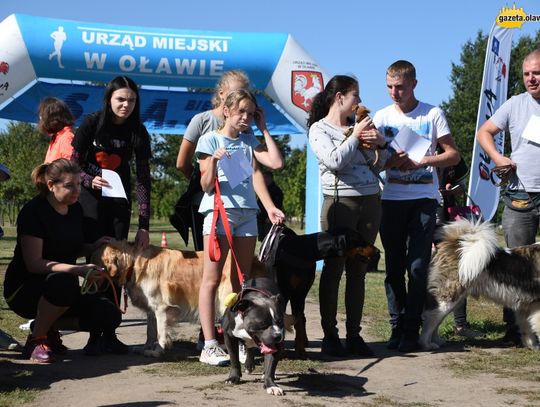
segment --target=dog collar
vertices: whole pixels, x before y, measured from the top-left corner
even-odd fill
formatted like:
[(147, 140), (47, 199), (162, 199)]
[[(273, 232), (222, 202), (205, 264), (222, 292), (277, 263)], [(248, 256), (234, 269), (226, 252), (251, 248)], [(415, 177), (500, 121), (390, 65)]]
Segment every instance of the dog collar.
[(258, 292), (269, 298), (273, 295), (270, 292), (266, 290), (253, 287), (246, 287), (248, 288), (243, 288), (240, 292), (237, 298), (235, 303), (231, 306), (231, 311), (241, 313), (241, 311), (237, 311), (237, 306), (246, 294), (250, 292)]

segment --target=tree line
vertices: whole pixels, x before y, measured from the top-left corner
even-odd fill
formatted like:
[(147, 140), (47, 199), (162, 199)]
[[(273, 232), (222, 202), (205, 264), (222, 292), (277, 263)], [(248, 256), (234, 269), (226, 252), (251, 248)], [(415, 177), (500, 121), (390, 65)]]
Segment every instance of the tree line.
[[(30, 178), (32, 169), (43, 162), (48, 145), (48, 137), (39, 133), (34, 124), (19, 122), (10, 122), (4, 131), (0, 131), (0, 162), (7, 166), (11, 172), (11, 180), (0, 184), (0, 213), (4, 222), (14, 224), (19, 208), (36, 194)], [(152, 187), (151, 196), (152, 218), (166, 219), (172, 214), (175, 202), (186, 189), (188, 182), (182, 174), (175, 167), (177, 154), (183, 136), (174, 135), (152, 134), (152, 154), (151, 165)], [(277, 141), (285, 160), (285, 169), (274, 174), (275, 181), (282, 189), (285, 195), (284, 204), (285, 213), (291, 217), (302, 218), (304, 213), (305, 193), (305, 173), (306, 149), (293, 149), (289, 146), (290, 136), (277, 136)]]

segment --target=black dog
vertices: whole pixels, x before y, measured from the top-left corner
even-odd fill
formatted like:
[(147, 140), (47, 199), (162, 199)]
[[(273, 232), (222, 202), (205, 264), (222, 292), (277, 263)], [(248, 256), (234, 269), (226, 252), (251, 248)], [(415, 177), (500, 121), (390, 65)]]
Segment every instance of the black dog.
[(285, 309), (283, 300), (272, 278), (257, 278), (250, 281), (247, 288), (242, 290), (237, 301), (225, 311), (222, 321), (225, 342), (230, 358), (231, 367), (227, 383), (239, 384), (241, 376), (241, 367), (239, 359), (239, 341), (243, 341), (247, 349), (247, 354), (245, 367), (248, 372), (252, 372), (255, 368), (254, 359), (254, 351), (258, 346), (264, 357), (264, 387), (269, 395), (284, 395), (283, 390), (275, 384), (275, 371), (283, 350), (284, 332), (284, 313)]
[(286, 304), (290, 301), (291, 309), (295, 322), (295, 350), (298, 357), (305, 358), (308, 341), (306, 330), (305, 305), (305, 300), (315, 278), (316, 262), (326, 258), (346, 256), (360, 256), (365, 262), (379, 254), (379, 249), (365, 241), (359, 233), (350, 229), (336, 229), (332, 231), (302, 235), (298, 235), (292, 230), (284, 226), (274, 226), (274, 236), (267, 235), (268, 243), (263, 242), (259, 258), (265, 263), (270, 275), (276, 276), (277, 284)]

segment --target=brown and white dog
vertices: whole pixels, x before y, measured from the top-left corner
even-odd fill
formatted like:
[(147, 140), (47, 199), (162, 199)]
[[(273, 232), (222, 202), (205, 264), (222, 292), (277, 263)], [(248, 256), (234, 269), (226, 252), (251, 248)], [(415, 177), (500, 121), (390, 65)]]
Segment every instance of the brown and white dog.
[[(143, 351), (145, 356), (159, 357), (172, 345), (170, 326), (174, 321), (197, 322), (199, 317), (198, 312), (198, 304), (199, 290), (202, 278), (203, 252), (180, 251), (151, 246), (141, 252), (137, 251), (134, 244), (123, 241), (114, 241), (93, 252), (91, 261), (95, 264), (104, 266), (112, 279), (119, 285), (125, 285), (133, 305), (147, 312), (147, 339)], [(224, 266), (220, 285), (216, 295), (216, 316), (222, 316), (225, 310), (224, 299), (232, 290), (230, 275), (230, 255)]]
[(441, 232), (440, 241), (431, 262), (428, 279), (428, 298), (425, 311), (422, 331), (419, 344), (426, 350), (439, 348), (437, 332), (439, 325), (446, 316), (466, 295), (482, 296), (514, 310), (524, 346), (532, 348), (537, 346), (535, 335), (540, 337), (540, 245), (532, 245), (506, 249), (499, 247), (494, 226), (488, 222), (478, 223), (466, 220), (460, 220), (444, 226)]

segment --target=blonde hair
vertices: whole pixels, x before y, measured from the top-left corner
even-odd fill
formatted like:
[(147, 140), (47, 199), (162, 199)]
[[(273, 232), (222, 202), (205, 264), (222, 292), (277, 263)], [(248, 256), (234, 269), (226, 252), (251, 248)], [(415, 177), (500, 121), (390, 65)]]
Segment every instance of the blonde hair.
[(237, 81), (241, 83), (243, 89), (248, 89), (250, 85), (248, 77), (246, 73), (240, 70), (230, 70), (232, 71), (227, 71), (222, 74), (216, 86), (212, 100), (212, 108), (214, 109), (220, 106), (224, 101), (220, 96), (220, 91), (222, 91), (230, 88), (231, 83)]
[(233, 111), (237, 109), (241, 101), (245, 99), (249, 99), (257, 108), (257, 104), (255, 96), (248, 90), (243, 89), (239, 89), (231, 92), (228, 94), (224, 102), (224, 107), (228, 107), (229, 111)]
[(78, 164), (64, 158), (60, 158), (49, 163), (45, 163), (38, 166), (32, 171), (31, 175), (32, 181), (38, 191), (42, 195), (46, 195), (49, 191), (47, 184), (48, 181), (59, 182), (64, 174), (79, 174), (81, 170)]
[(416, 80), (416, 71), (414, 65), (408, 61), (404, 60), (398, 60), (389, 66), (386, 72), (386, 75), (393, 78), (395, 77), (399, 77), (410, 80)]

